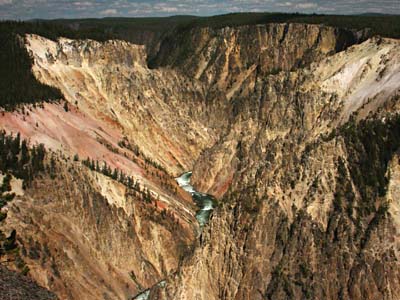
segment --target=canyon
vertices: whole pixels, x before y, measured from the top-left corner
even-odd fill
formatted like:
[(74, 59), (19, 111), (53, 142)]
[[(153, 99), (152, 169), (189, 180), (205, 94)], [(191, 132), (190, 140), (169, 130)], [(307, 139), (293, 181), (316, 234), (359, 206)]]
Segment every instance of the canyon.
[[(16, 198), (5, 206), (7, 217), (0, 225), (7, 237), (15, 230), (21, 258), (29, 269), (28, 276), (61, 299), (172, 299), (182, 300), (253, 299), (400, 299), (400, 191), (398, 187), (400, 178), (400, 40), (370, 35), (368, 30), (356, 30), (312, 24), (270, 23), (219, 28), (201, 27), (181, 30), (155, 41), (144, 37), (135, 44), (120, 40), (98, 41), (61, 38), (53, 40), (34, 34), (21, 37), (33, 61), (32, 72), (41, 83), (58, 88), (66, 98), (60, 101), (21, 105), (12, 111), (1, 111), (0, 128), (10, 134), (19, 134), (32, 145), (43, 144), (47, 151), (45, 160), (54, 171), (40, 173), (27, 187), (14, 175), (10, 187)], [(180, 176), (191, 170), (190, 183), (199, 194), (215, 196), (214, 208), (200, 224), (196, 218), (199, 209), (192, 197), (188, 179)], [(83, 163), (88, 159), (137, 181), (138, 189)]]

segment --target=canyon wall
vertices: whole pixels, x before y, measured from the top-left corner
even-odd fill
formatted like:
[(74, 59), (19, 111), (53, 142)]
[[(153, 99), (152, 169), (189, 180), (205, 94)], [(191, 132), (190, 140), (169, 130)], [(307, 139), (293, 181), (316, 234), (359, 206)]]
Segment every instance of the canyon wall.
[(55, 42), (36, 36), (27, 36), (27, 47), (34, 57), (35, 63), (33, 70), (38, 79), (47, 84), (59, 87), (70, 104), (78, 106), (80, 110), (97, 120), (106, 120), (109, 127), (118, 128), (128, 140), (138, 146), (144, 154), (163, 165), (167, 170), (176, 175), (192, 167), (195, 159), (203, 148), (214, 141), (216, 137), (213, 128), (206, 127), (204, 123), (205, 115), (205, 89), (201, 83), (187, 78), (172, 70), (151, 70), (147, 68), (145, 46), (134, 45), (121, 41), (110, 41), (103, 43), (92, 41), (76, 41), (64, 39)]
[[(151, 286), (150, 299), (396, 299), (400, 298), (399, 233), (399, 135), (400, 41), (376, 37), (366, 40), (365, 33), (317, 25), (297, 24), (268, 24), (217, 29), (201, 28), (180, 31), (160, 42), (160, 49), (148, 65), (145, 48), (122, 41), (95, 42), (61, 39), (56, 42), (33, 35), (26, 36), (26, 44), (34, 59), (33, 71), (38, 80), (61, 89), (68, 104), (45, 104), (41, 107), (26, 107), (0, 117), (0, 126), (8, 132), (19, 132), (34, 143), (43, 143), (57, 159), (57, 177), (41, 176), (10, 204), (3, 230), (16, 229), (31, 277), (63, 299), (126, 299)], [(192, 182), (197, 190), (215, 195), (219, 203), (208, 224), (201, 231), (194, 218), (195, 208), (189, 196), (176, 187), (173, 177), (193, 169)], [(147, 203), (119, 182), (83, 166), (72, 158), (74, 154), (106, 162), (139, 180), (156, 198)], [(141, 154), (136, 156), (133, 146), (137, 146)], [(166, 278), (166, 286), (155, 284)]]
[(143, 199), (138, 192), (100, 173), (92, 171), (78, 162), (73, 162), (58, 153), (48, 153), (52, 168), (51, 175), (40, 175), (20, 194), (7, 206), (7, 217), (2, 226), (2, 231), (6, 233), (16, 230), (21, 256), (29, 268), (29, 274), (41, 285), (56, 293), (60, 299), (126, 299), (155, 284), (177, 269), (180, 258), (191, 245), (196, 235), (196, 220), (190, 213), (190, 205), (187, 209), (180, 203), (180, 210), (175, 211), (172, 204), (167, 205), (160, 200), (151, 200)]
[(257, 75), (264, 76), (270, 73), (277, 73), (282, 70), (288, 71), (306, 66), (334, 53), (341, 51), (354, 44), (366, 39), (367, 31), (355, 31), (324, 26), (320, 25), (302, 24), (273, 23), (235, 27), (227, 27), (219, 29), (207, 27), (197, 27), (179, 30), (174, 34), (163, 40), (156, 57), (150, 61), (150, 65), (156, 67), (166, 67), (175, 68), (187, 75), (201, 80), (209, 84), (215, 85), (231, 98), (243, 82), (252, 78)]
[(203, 154), (196, 163), (193, 175), (194, 183), (200, 189), (221, 197), (221, 208), (216, 210), (210, 222), (201, 235), (199, 244), (192, 256), (187, 258), (178, 274), (169, 281), (166, 289), (154, 288), (150, 299), (397, 299), (399, 295), (398, 232), (398, 202), (391, 193), (397, 179), (393, 169), (398, 163), (399, 136), (398, 113), (400, 61), (398, 40), (374, 38), (301, 69), (256, 77), (241, 84), (240, 91), (233, 96), (231, 122), (220, 140)]

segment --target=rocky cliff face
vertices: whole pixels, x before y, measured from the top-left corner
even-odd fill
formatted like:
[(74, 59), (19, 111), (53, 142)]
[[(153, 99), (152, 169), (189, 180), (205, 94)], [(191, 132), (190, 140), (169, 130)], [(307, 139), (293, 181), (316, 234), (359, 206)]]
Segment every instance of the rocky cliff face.
[(0, 266), (0, 286), (2, 295), (5, 299), (10, 298), (20, 298), (36, 300), (45, 300), (49, 299), (54, 300), (58, 298), (55, 295), (44, 289), (40, 287), (33, 281), (15, 272), (10, 271), (6, 267)]
[[(275, 75), (261, 76), (241, 85), (242, 92), (237, 94), (231, 104), (231, 121), (222, 138), (202, 157), (197, 162), (193, 177), (200, 190), (207, 191), (220, 195), (225, 191), (234, 173), (239, 176), (239, 169), (248, 170), (253, 168), (251, 182), (255, 181), (256, 171), (267, 166), (272, 169), (277, 169), (276, 163), (289, 164), (294, 163), (287, 156), (292, 153), (284, 151), (291, 149), (300, 154), (308, 144), (312, 144), (322, 135), (329, 135), (349, 119), (352, 113), (359, 120), (378, 110), (385, 102), (391, 103), (398, 93), (399, 64), (398, 49), (398, 40), (389, 40), (371, 39), (312, 65), (308, 68), (290, 72), (281, 72)], [(202, 175), (206, 172), (207, 176)]]
[[(10, 208), (6, 228), (16, 228), (23, 246), (30, 254), (30, 239), (35, 237), (41, 245), (36, 259), (26, 255), (25, 259), (31, 268), (31, 276), (65, 299), (124, 299), (152, 285), (149, 299), (399, 299), (400, 295), (398, 175), (400, 138), (399, 115), (400, 44), (398, 40), (374, 38), (364, 41), (363, 34), (323, 26), (300, 24), (270, 24), (216, 30), (204, 28), (183, 32), (161, 43), (159, 53), (148, 69), (144, 48), (120, 41), (105, 42), (61, 40), (52, 42), (37, 36), (27, 36), (27, 47), (35, 58), (34, 72), (39, 79), (62, 90), (69, 104), (69, 112), (54, 104), (30, 110), (29, 116), (20, 113), (4, 114), (1, 124), (8, 131), (21, 131), (23, 135), (59, 151), (58, 157), (75, 154), (101, 159), (142, 181), (160, 199), (148, 203), (140, 201), (121, 185), (70, 160), (59, 162), (57, 179), (40, 178)], [(219, 206), (199, 235), (193, 216), (194, 208), (182, 192), (171, 193), (164, 181), (172, 182), (172, 176), (193, 168), (193, 182), (197, 190), (213, 194), (219, 199)], [(164, 169), (161, 181), (159, 168), (147, 168), (143, 157), (150, 158)], [(121, 140), (139, 147), (143, 155), (136, 157), (133, 152), (122, 145)], [(153, 285), (166, 277), (166, 285)], [(63, 127), (61, 136), (53, 131)]]
[(215, 85), (226, 93), (229, 99), (238, 91), (244, 81), (251, 81), (257, 76), (264, 76), (270, 73), (277, 73), (282, 70), (287, 71), (305, 66), (329, 55), (342, 50), (353, 44), (365, 39), (366, 32), (356, 32), (317, 25), (301, 24), (267, 24), (254, 26), (243, 26), (235, 28), (226, 27), (221, 29), (214, 29), (206, 27), (181, 30), (175, 35), (164, 40), (157, 55), (150, 63), (154, 66), (167, 66), (179, 69), (190, 77), (200, 79), (209, 84)]
[[(199, 189), (221, 196), (222, 208), (215, 212), (209, 225), (202, 234), (199, 246), (193, 255), (187, 259), (178, 276), (171, 279), (167, 290), (153, 290), (153, 298), (161, 297), (177, 299), (397, 299), (399, 295), (397, 204), (390, 192), (396, 179), (392, 168), (397, 162), (399, 120), (396, 111), (399, 89), (399, 41), (372, 39), (323, 60), (305, 69), (257, 78), (247, 84), (253, 86), (251, 95), (237, 95), (232, 108), (234, 117), (222, 139), (200, 157), (195, 166), (194, 179)], [(249, 87), (242, 85), (243, 90)]]
[(52, 175), (39, 178), (21, 195), (17, 196), (7, 207), (8, 212), (2, 228), (5, 233), (16, 229), (20, 247), (20, 255), (28, 266), (30, 275), (40, 284), (57, 293), (61, 299), (126, 299), (155, 284), (177, 269), (179, 260), (193, 241), (196, 228), (195, 219), (184, 212), (185, 206), (174, 215), (174, 209), (159, 200), (143, 200), (137, 192), (99, 173), (91, 171), (79, 162), (71, 163), (56, 154), (51, 154), (51, 160), (56, 162)]
[[(42, 80), (61, 87), (69, 102), (23, 107), (11, 113), (2, 113), (1, 127), (8, 132), (19, 133), (33, 144), (42, 142), (59, 163), (57, 174), (40, 178), (21, 195), (7, 205), (7, 217), (1, 231), (8, 232), (16, 228), (23, 259), (30, 269), (30, 275), (42, 285), (54, 291), (63, 299), (127, 299), (158, 282), (176, 269), (181, 257), (192, 243), (198, 231), (194, 207), (189, 196), (179, 189), (171, 173), (177, 174), (191, 167), (195, 157), (213, 137), (213, 129), (205, 128), (201, 121), (201, 114), (196, 115), (195, 110), (202, 111), (203, 93), (201, 83), (190, 82), (175, 72), (149, 71), (145, 64), (146, 56), (143, 47), (120, 41), (105, 42), (61, 40), (56, 43), (37, 36), (28, 36), (27, 45), (35, 60), (35, 74)], [(87, 158), (119, 170), (139, 183), (142, 194), (98, 172), (91, 171), (80, 162)], [(198, 99), (199, 103), (183, 101), (183, 97)]]
[(200, 151), (216, 138), (212, 128), (206, 127), (202, 121), (205, 117), (205, 89), (201, 83), (186, 78), (175, 71), (163, 70), (149, 70), (146, 65), (146, 55), (144, 47), (130, 44), (122, 41), (111, 41), (103, 43), (92, 41), (77, 41), (62, 39), (57, 43), (35, 36), (27, 36), (27, 46), (35, 58), (34, 72), (41, 81), (60, 88), (71, 105), (76, 105), (83, 111), (97, 120), (106, 120), (112, 128), (117, 128), (148, 157), (160, 163), (176, 175), (191, 167)]

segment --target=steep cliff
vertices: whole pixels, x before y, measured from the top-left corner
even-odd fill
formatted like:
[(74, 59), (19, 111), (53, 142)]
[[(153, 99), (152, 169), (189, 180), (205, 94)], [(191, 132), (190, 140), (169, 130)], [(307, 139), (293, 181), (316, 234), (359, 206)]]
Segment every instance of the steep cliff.
[(193, 241), (196, 228), (195, 219), (185, 212), (183, 207), (174, 213), (173, 204), (167, 205), (158, 199), (145, 199), (137, 192), (116, 181), (101, 174), (90, 170), (79, 162), (72, 162), (54, 153), (49, 155), (51, 174), (40, 176), (7, 206), (7, 217), (0, 229), (5, 232), (16, 230), (21, 256), (29, 268), (29, 273), (37, 282), (55, 292), (62, 299), (126, 299), (151, 286), (176, 270), (180, 258)]
[(288, 23), (277, 24), (272, 23), (252, 26), (228, 27), (217, 29), (206, 27), (201, 28), (197, 27), (177, 31), (176, 35), (164, 39), (157, 55), (151, 62), (154, 67), (165, 66), (179, 69), (190, 77), (198, 78), (209, 84), (216, 85), (226, 93), (229, 99), (240, 87), (243, 81), (250, 80), (256, 76), (264, 76), (270, 73), (277, 73), (282, 70), (288, 71), (292, 69), (300, 68), (336, 52), (341, 51), (353, 44), (365, 39), (366, 32), (362, 31), (358, 32), (319, 25)]
[(25, 299), (40, 300), (53, 300), (58, 298), (55, 295), (44, 289), (36, 285), (35, 282), (15, 272), (13, 272), (2, 266), (0, 266), (0, 286), (1, 296), (5, 299), (21, 298)]
[(251, 94), (237, 94), (232, 103), (233, 118), (222, 138), (199, 158), (194, 169), (194, 181), (198, 188), (220, 196), (221, 207), (215, 211), (209, 225), (202, 233), (199, 244), (192, 256), (187, 258), (177, 275), (168, 281), (166, 289), (154, 288), (150, 299), (258, 299), (397, 299), (400, 294), (398, 251), (398, 215), (395, 184), (399, 144), (399, 119), (398, 114), (400, 41), (375, 38), (311, 65), (305, 69), (259, 77), (243, 86), (243, 90), (251, 86)]
[(27, 46), (35, 58), (34, 73), (42, 82), (59, 87), (70, 104), (78, 106), (80, 110), (97, 120), (106, 120), (112, 128), (118, 128), (133, 143), (139, 146), (141, 151), (150, 158), (157, 161), (175, 175), (191, 167), (200, 150), (216, 139), (213, 129), (205, 126), (202, 121), (205, 117), (205, 89), (201, 83), (186, 78), (175, 71), (163, 70), (149, 70), (146, 65), (146, 54), (143, 46), (134, 45), (121, 41), (110, 41), (103, 43), (92, 41), (76, 41), (64, 39), (55, 42), (36, 36), (27, 36)]
[[(0, 117), (0, 126), (8, 132), (21, 132), (22, 136), (50, 148), (56, 160), (56, 175), (41, 175), (7, 207), (9, 212), (1, 230), (16, 229), (31, 276), (63, 299), (125, 299), (151, 287), (149, 299), (399, 299), (400, 295), (398, 175), (400, 138), (399, 117), (400, 41), (377, 38), (365, 40), (364, 33), (318, 25), (296, 24), (268, 24), (219, 29), (197, 28), (181, 31), (163, 41), (149, 69), (144, 47), (122, 41), (60, 40), (56, 42), (34, 35), (26, 36), (26, 44), (34, 59), (33, 71), (39, 80), (62, 91), (68, 103), (26, 107)], [(173, 181), (173, 176), (192, 169), (195, 189), (217, 196), (219, 204), (208, 223), (201, 231), (195, 221), (195, 208), (189, 197)], [(140, 181), (151, 201), (120, 182), (82, 164), (75, 154), (105, 163)], [(166, 284), (156, 284), (165, 278)]]

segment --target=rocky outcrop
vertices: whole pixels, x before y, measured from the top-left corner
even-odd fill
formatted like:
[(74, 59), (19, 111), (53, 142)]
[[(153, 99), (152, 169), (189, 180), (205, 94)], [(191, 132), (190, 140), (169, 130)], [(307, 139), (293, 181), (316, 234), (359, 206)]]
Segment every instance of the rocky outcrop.
[(195, 236), (196, 227), (194, 218), (190, 221), (172, 213), (172, 208), (165, 209), (160, 202), (143, 200), (138, 193), (127, 188), (123, 185), (98, 173), (89, 170), (78, 162), (71, 164), (52, 154), (56, 164), (55, 175), (39, 178), (26, 190), (24, 195), (18, 196), (9, 204), (7, 217), (1, 226), (2, 231), (7, 232), (12, 229), (16, 230), (21, 251), (20, 255), (29, 267), (29, 274), (40, 284), (55, 292), (62, 299), (126, 299), (151, 286), (176, 270), (181, 257), (192, 243)]
[(22, 276), (15, 272), (11, 271), (4, 267), (0, 265), (0, 291), (2, 298), (7, 299), (13, 299), (17, 298), (21, 299), (44, 300), (50, 299), (53, 300), (58, 298), (53, 294), (47, 290), (39, 286), (33, 281), (26, 277)]
[[(398, 299), (400, 291), (398, 252), (397, 203), (387, 190), (393, 191), (392, 162), (396, 162), (399, 145), (397, 108), (399, 88), (397, 77), (399, 73), (399, 41), (372, 39), (302, 70), (273, 74), (247, 82), (253, 92), (237, 94), (232, 101), (233, 118), (223, 137), (197, 161), (193, 176), (198, 189), (220, 196), (223, 207), (215, 211), (209, 226), (203, 231), (200, 243), (194, 254), (186, 259), (178, 274), (167, 282), (167, 289), (154, 288), (150, 299), (384, 299)], [(248, 86), (242, 85), (244, 92)]]
[(248, 169), (253, 168), (252, 182), (258, 169), (270, 165), (271, 169), (278, 169), (276, 163), (293, 164), (286, 158), (291, 153), (285, 153), (285, 148), (301, 153), (308, 144), (312, 144), (322, 135), (328, 135), (339, 126), (348, 120), (349, 116), (356, 113), (358, 121), (365, 118), (371, 113), (377, 112), (386, 103), (396, 103), (399, 87), (397, 79), (400, 73), (398, 52), (400, 43), (396, 40), (384, 39), (371, 39), (361, 44), (351, 47), (345, 51), (329, 57), (304, 69), (293, 72), (281, 72), (276, 75), (261, 76), (241, 85), (242, 92), (237, 94), (231, 104), (232, 118), (229, 126), (222, 138), (197, 161), (192, 180), (200, 190), (207, 191), (221, 196), (226, 190), (234, 172), (239, 177), (239, 168)]
[[(42, 108), (29, 109), (29, 116), (22, 113), (5, 114), (2, 126), (9, 131), (16, 130), (59, 151), (59, 175), (54, 179), (43, 176), (10, 206), (5, 227), (17, 229), (31, 276), (65, 299), (124, 299), (150, 287), (150, 299), (361, 299), (400, 299), (398, 194), (399, 104), (400, 44), (398, 40), (374, 38), (363, 42), (362, 34), (323, 26), (300, 24), (269, 24), (218, 29), (198, 28), (179, 32), (162, 43), (150, 70), (147, 66), (144, 48), (121, 41), (97, 42), (60, 39), (56, 43), (37, 36), (27, 36), (27, 46), (34, 59), (34, 73), (44, 83), (58, 87), (65, 95), (70, 108), (63, 112), (60, 105), (46, 105)], [(123, 186), (66, 158), (74, 153), (87, 154), (94, 148), (104, 160), (143, 180), (148, 188), (161, 198), (149, 203), (140, 201)], [(198, 226), (193, 222), (194, 210), (182, 192), (169, 193), (159, 175), (172, 180), (171, 176), (193, 168), (193, 184), (197, 190), (216, 195), (219, 205), (199, 236)], [(138, 146), (145, 156), (140, 158), (121, 147), (120, 140)], [(147, 169), (144, 158), (149, 158), (167, 170)], [(50, 128), (62, 128), (71, 132), (60, 137)], [(71, 133), (81, 132), (87, 145)], [(40, 246), (29, 242), (34, 236)]]
[(156, 58), (151, 61), (152, 66), (165, 66), (177, 68), (189, 76), (199, 79), (209, 84), (214, 85), (221, 89), (231, 98), (244, 81), (252, 80), (256, 76), (264, 76), (270, 73), (275, 73), (292, 70), (303, 67), (320, 60), (328, 55), (341, 51), (352, 45), (365, 39), (365, 33), (318, 25), (289, 23), (276, 24), (272, 23), (253, 26), (227, 27), (218, 29), (206, 27), (199, 27), (177, 30), (176, 34), (165, 39), (162, 43)]
[(97, 120), (105, 120), (109, 127), (119, 129), (132, 144), (138, 145), (142, 152), (165, 167), (169, 171), (176, 175), (191, 168), (200, 151), (215, 140), (216, 136), (213, 129), (204, 125), (204, 120), (211, 118), (205, 110), (205, 89), (201, 83), (187, 78), (174, 71), (162, 70), (149, 70), (146, 65), (146, 54), (143, 46), (134, 45), (121, 41), (111, 41), (103, 43), (92, 41), (76, 41), (64, 39), (55, 42), (36, 36), (27, 36), (27, 46), (35, 60), (34, 73), (42, 82), (59, 87), (70, 104), (79, 106), (80, 110)]

